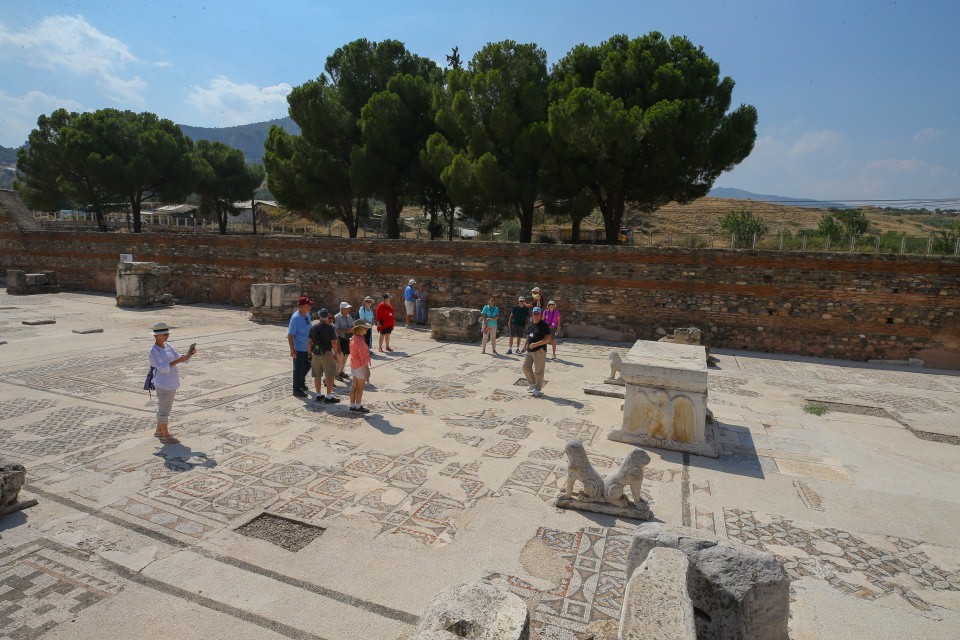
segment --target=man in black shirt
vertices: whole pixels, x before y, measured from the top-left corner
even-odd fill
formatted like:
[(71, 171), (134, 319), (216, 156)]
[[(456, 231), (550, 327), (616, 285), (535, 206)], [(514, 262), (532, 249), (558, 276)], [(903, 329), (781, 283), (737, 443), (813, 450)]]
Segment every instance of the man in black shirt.
[[(340, 352), (337, 333), (332, 323), (333, 319), (328, 310), (324, 308), (318, 314), (319, 321), (313, 324), (309, 333), (308, 348), (311, 359), (311, 368), (317, 394), (316, 402), (335, 403), (340, 402), (339, 398), (333, 395), (333, 391), (337, 369), (336, 359)], [(326, 395), (325, 398), (321, 391), (321, 376), (325, 377)]]
[(526, 353), (522, 367), (525, 376), (529, 384), (528, 389), (534, 397), (542, 396), (547, 349), (547, 345), (550, 341), (551, 331), (549, 324), (542, 320), (542, 308), (534, 307), (532, 311), (532, 324), (527, 328), (526, 345)]

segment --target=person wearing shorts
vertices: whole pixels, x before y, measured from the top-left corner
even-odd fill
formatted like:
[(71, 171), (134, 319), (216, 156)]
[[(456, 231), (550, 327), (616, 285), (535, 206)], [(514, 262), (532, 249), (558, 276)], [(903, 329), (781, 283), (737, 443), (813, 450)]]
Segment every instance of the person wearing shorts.
[(378, 350), (381, 352), (385, 351), (392, 352), (393, 350), (390, 346), (390, 336), (395, 325), (394, 310), (391, 299), (390, 293), (383, 293), (382, 301), (377, 307), (375, 313), (375, 318), (379, 334)]
[(371, 327), (364, 319), (358, 319), (351, 330), (351, 348), (350, 352), (351, 368), (353, 378), (350, 390), (350, 412), (368, 414), (370, 410), (362, 406), (362, 397), (365, 385), (370, 378), (371, 356), (364, 337)]
[(413, 322), (416, 309), (416, 303), (418, 296), (414, 286), (417, 282), (413, 279), (410, 279), (407, 286), (405, 288), (403, 294), (405, 310), (406, 313), (405, 322), (406, 327), (409, 327)]
[(527, 305), (524, 296), (519, 296), (517, 304), (512, 310), (508, 320), (510, 328), (510, 336), (507, 354), (513, 354), (513, 343), (515, 338), (517, 341), (517, 354), (522, 354), (523, 350), (522, 346), (526, 335), (526, 328), (529, 317), (530, 308)]
[[(315, 401), (330, 404), (340, 402), (339, 398), (334, 396), (333, 392), (337, 370), (337, 360), (340, 350), (336, 331), (332, 324), (333, 320), (328, 310), (324, 308), (318, 314), (318, 322), (312, 325), (309, 336), (308, 345), (311, 361), (311, 371), (314, 378), (317, 395)], [(321, 390), (321, 376), (327, 390), (325, 396)]]

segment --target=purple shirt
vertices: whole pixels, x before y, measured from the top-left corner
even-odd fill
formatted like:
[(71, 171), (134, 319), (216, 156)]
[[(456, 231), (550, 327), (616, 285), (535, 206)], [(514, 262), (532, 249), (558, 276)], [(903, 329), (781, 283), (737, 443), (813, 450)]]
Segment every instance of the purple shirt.
[(552, 329), (556, 329), (558, 327), (560, 320), (560, 313), (558, 309), (549, 310), (551, 309), (543, 310), (542, 320), (546, 322)]

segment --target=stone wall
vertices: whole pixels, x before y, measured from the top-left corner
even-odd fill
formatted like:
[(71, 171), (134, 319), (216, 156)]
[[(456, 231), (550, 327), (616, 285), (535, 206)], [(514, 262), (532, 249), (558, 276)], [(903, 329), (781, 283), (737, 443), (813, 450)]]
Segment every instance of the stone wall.
[(68, 232), (15, 229), (0, 211), (0, 269), (55, 269), (62, 288), (114, 292), (116, 264), (120, 253), (132, 253), (135, 260), (156, 262), (172, 268), (166, 290), (179, 300), (249, 306), (251, 283), (303, 282), (304, 292), (318, 300), (315, 306), (336, 309), (340, 299), (358, 304), (364, 295), (391, 291), (398, 309), (403, 309), (399, 294), (409, 277), (431, 284), (430, 307), (460, 306), (481, 308), (491, 293), (497, 297), (504, 322), (518, 295), (539, 284), (548, 298), (556, 300), (563, 315), (564, 335), (619, 340), (654, 339), (678, 327), (697, 326), (703, 330), (704, 343), (714, 347), (852, 359), (923, 359), (928, 366), (960, 368), (960, 259), (949, 257), (668, 249), (661, 248), (516, 244), (265, 236)]

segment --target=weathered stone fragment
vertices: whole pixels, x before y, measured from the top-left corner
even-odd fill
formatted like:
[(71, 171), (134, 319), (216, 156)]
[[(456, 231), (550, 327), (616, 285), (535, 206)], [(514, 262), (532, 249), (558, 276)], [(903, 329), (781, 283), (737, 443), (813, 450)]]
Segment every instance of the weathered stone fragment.
[(686, 554), (690, 563), (687, 587), (695, 610), (697, 637), (724, 640), (786, 640), (788, 636), (789, 602), (789, 579), (783, 567), (774, 556), (723, 540), (700, 531), (658, 523), (643, 523), (636, 529), (627, 558), (627, 572), (628, 580), (654, 548), (663, 547), (678, 549)]
[(660, 547), (650, 550), (644, 562), (633, 572), (626, 585), (618, 635), (618, 640), (697, 640), (693, 606), (687, 587), (689, 563), (686, 554), (676, 549)]
[(21, 270), (11, 270), (7, 270), (7, 293), (13, 295), (23, 295), (49, 293), (56, 293), (60, 292), (57, 275), (55, 271), (46, 271), (35, 273), (26, 273)]
[(25, 481), (26, 471), (24, 466), (19, 464), (5, 464), (0, 466), (0, 510), (16, 502), (18, 498), (19, 492)]
[(440, 640), (444, 638), (470, 638), (480, 640), (528, 640), (530, 636), (528, 610), (525, 602), (516, 595), (485, 583), (480, 582), (452, 586), (440, 592), (428, 606), (420, 620), (415, 633), (409, 640)]
[(455, 307), (442, 307), (428, 310), (428, 317), (431, 327), (431, 337), (436, 340), (442, 340), (466, 342), (478, 342), (481, 337), (480, 310)]
[(132, 307), (137, 308), (158, 305), (174, 304), (173, 296), (164, 292), (163, 279), (170, 271), (169, 267), (162, 266), (154, 262), (120, 262), (117, 267), (116, 280), (116, 304), (120, 307)]
[(250, 298), (253, 306), (249, 320), (263, 324), (286, 324), (297, 305), (298, 300), (301, 294), (301, 285), (297, 283), (260, 283), (251, 285)]

